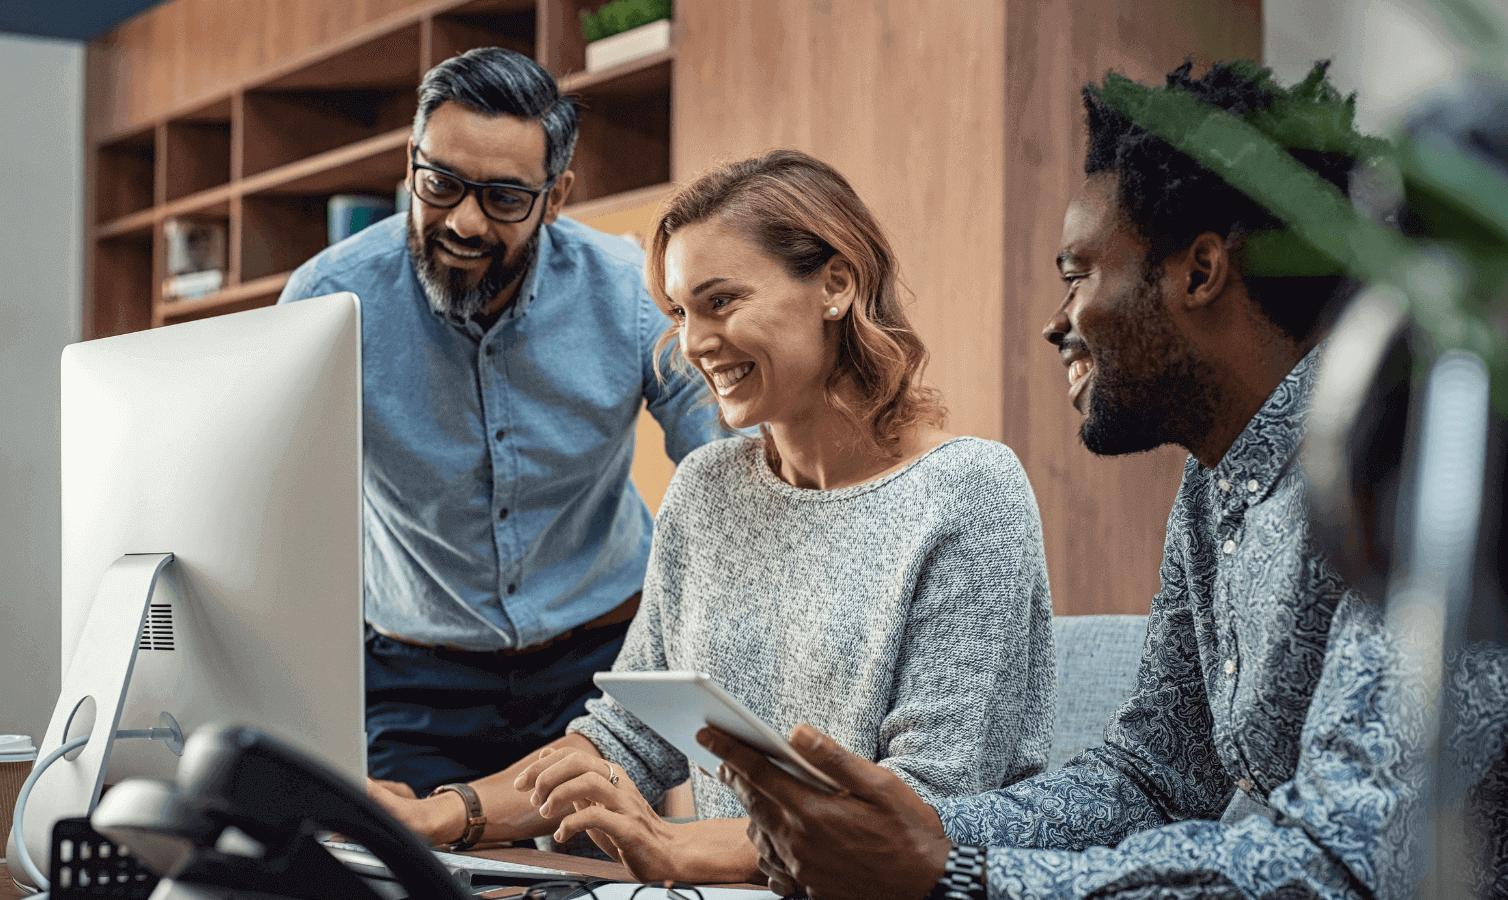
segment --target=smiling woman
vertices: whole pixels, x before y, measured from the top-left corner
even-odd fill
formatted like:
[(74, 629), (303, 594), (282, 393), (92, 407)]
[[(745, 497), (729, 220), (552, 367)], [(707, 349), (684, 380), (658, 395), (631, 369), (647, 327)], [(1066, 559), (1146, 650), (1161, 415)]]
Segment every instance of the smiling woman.
[[(677, 470), (658, 516), (643, 602), (614, 670), (703, 670), (782, 733), (803, 721), (817, 724), (854, 752), (880, 762), (932, 801), (1016, 780), (1041, 769), (1050, 733), (1053, 675), (1050, 604), (1037, 508), (1015, 454), (999, 443), (945, 434), (937, 395), (918, 382), (927, 354), (902, 310), (894, 256), (875, 218), (839, 173), (807, 155), (786, 150), (726, 167), (693, 182), (667, 203), (651, 239), (646, 268), (651, 293), (671, 321), (663, 345), (679, 342), (677, 365), (692, 368), (712, 387), (724, 424), (762, 434), (715, 442), (688, 456)], [(607, 697), (568, 729), (590, 743), (537, 759), (518, 780), (545, 819), (562, 817), (556, 839), (584, 830), (641, 878), (722, 881), (761, 879), (740, 804), (729, 791)], [(690, 774), (699, 822), (680, 826), (662, 821), (649, 804)]]

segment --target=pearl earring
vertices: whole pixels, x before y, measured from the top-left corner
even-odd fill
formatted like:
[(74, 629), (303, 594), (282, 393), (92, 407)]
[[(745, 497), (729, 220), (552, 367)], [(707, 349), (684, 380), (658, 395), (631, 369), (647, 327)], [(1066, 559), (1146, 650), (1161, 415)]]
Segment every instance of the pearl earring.
[(828, 308), (828, 316), (832, 318), (837, 318), (839, 314), (839, 309), (835, 306)]

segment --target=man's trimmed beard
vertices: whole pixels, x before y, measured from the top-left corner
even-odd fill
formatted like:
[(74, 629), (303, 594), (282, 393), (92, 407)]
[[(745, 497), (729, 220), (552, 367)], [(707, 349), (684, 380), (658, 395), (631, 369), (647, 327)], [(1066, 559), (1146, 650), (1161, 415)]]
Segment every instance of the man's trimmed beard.
[(1189, 341), (1166, 319), (1157, 297), (1161, 271), (1150, 271), (1133, 296), (1116, 352), (1096, 351), (1087, 414), (1079, 433), (1086, 448), (1098, 455), (1121, 455), (1147, 451), (1171, 442), (1187, 448), (1210, 430), (1220, 399), (1212, 367)]
[[(440, 221), (429, 227), (421, 239), (412, 214), (406, 217), (407, 245), (419, 282), (432, 310), (461, 325), (476, 316), (502, 292), (512, 287), (528, 270), (537, 254), (539, 235), (543, 220), (537, 223), (515, 265), (507, 263), (508, 249), (506, 245), (488, 246), (479, 239), (460, 239)], [(492, 257), (491, 264), (474, 285), (468, 286), (466, 272), (439, 263), (435, 258), (435, 249), (442, 235), (457, 246), (481, 250)]]

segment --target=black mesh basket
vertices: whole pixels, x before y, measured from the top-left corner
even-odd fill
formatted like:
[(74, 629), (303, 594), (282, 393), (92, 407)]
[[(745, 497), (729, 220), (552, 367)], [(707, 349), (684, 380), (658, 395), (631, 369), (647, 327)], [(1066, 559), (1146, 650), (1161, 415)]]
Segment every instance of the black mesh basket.
[(60, 819), (54, 826), (49, 876), (51, 900), (70, 900), (74, 898), (115, 898), (119, 900), (147, 900), (157, 885), (159, 877), (142, 865), (128, 849), (114, 843), (94, 830), (86, 817)]

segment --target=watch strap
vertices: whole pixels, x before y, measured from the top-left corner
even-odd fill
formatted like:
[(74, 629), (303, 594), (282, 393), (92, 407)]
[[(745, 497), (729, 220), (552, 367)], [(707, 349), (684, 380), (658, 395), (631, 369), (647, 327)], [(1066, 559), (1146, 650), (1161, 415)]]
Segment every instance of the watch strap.
[(464, 783), (451, 783), (436, 787), (428, 796), (433, 797), (444, 792), (453, 792), (460, 797), (465, 805), (467, 820), (467, 826), (461, 838), (449, 845), (449, 850), (458, 852), (470, 849), (480, 840), (487, 823), (478, 794), (471, 785)]
[(944, 873), (926, 900), (987, 900), (986, 882), (984, 877), (986, 854), (985, 848), (956, 844), (950, 850), (945, 864)]

